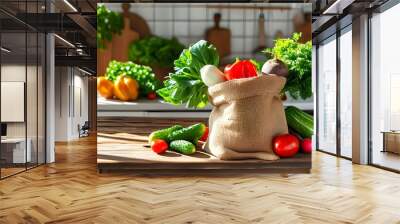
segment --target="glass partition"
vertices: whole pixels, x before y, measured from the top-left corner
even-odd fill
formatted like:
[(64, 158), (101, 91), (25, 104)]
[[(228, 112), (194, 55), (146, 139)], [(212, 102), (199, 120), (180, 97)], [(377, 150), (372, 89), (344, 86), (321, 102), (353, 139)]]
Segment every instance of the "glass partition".
[[(45, 66), (46, 53), (45, 50), (46, 39), (44, 34), (32, 27), (18, 20), (11, 14), (0, 11), (0, 48), (1, 53), (0, 62), (0, 96), (1, 143), (0, 146), (0, 178), (4, 178), (11, 175), (21, 172), (45, 162)], [(27, 7), (27, 1), (0, 2), (0, 6), (9, 9), (18, 4), (20, 16), (24, 16), (23, 12), (34, 13), (38, 13), (42, 10), (43, 1), (39, 1), (29, 2)]]
[(27, 67), (26, 64), (27, 55), (26, 40), (26, 33), (24, 32), (2, 32), (1, 37), (2, 54), (1, 61), (1, 104), (0, 108), (1, 112), (1, 123), (2, 127), (1, 146), (2, 169), (1, 171), (2, 177), (8, 176), (22, 171), (26, 169), (26, 163), (31, 161), (31, 150), (27, 144), (26, 137), (27, 132), (25, 107)]

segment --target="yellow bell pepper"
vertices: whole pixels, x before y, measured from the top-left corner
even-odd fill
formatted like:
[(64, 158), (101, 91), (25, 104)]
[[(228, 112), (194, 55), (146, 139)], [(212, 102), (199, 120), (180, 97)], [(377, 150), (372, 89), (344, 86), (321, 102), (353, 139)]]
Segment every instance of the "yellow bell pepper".
[(104, 77), (98, 77), (97, 82), (97, 88), (99, 95), (107, 99), (112, 99), (114, 95), (114, 86), (113, 82), (109, 80)]
[(125, 75), (121, 75), (115, 80), (114, 87), (114, 93), (117, 98), (123, 101), (129, 101), (137, 99), (139, 94), (139, 90), (138, 92), (139, 86), (137, 82), (137, 81)]

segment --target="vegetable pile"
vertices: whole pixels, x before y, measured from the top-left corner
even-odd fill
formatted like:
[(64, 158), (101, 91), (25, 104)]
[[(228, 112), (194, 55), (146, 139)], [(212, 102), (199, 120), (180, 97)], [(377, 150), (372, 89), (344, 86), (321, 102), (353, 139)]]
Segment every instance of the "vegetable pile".
[(196, 152), (196, 146), (199, 140), (205, 141), (208, 136), (208, 129), (203, 123), (198, 123), (185, 128), (180, 125), (175, 125), (171, 127), (164, 129), (155, 131), (150, 134), (149, 138), (149, 142), (153, 151), (158, 154), (161, 154), (165, 152), (169, 149), (183, 154), (188, 155), (192, 154)]
[(117, 81), (118, 77), (123, 75), (131, 78), (137, 81), (139, 89), (139, 94), (142, 96), (146, 96), (151, 93), (155, 92), (156, 90), (160, 88), (161, 83), (156, 79), (155, 75), (150, 67), (136, 64), (130, 61), (126, 62), (119, 62), (114, 60), (109, 63), (106, 72), (106, 79), (112, 81)]
[(312, 153), (312, 144), (311, 137), (313, 133), (313, 117), (307, 113), (294, 106), (288, 106), (285, 110), (286, 117), (288, 126), (291, 134), (286, 134), (275, 137), (273, 141), (273, 147), (274, 151), (278, 156), (283, 157), (292, 157), (301, 149), (303, 153)]
[(160, 37), (154, 36), (142, 39), (141, 39), (132, 43), (129, 48), (129, 60), (143, 65), (165, 67), (174, 67), (174, 59), (178, 58), (184, 47), (176, 38), (168, 39)]
[(165, 101), (177, 105), (185, 103), (186, 107), (199, 108), (206, 106), (208, 102), (208, 87), (227, 81), (235, 79), (248, 78), (256, 77), (260, 75), (274, 75), (287, 77), (289, 72), (286, 64), (282, 61), (277, 59), (273, 59), (266, 62), (262, 68), (262, 74), (259, 70), (261, 66), (259, 63), (252, 60), (242, 60), (238, 59), (232, 64), (225, 67), (224, 72), (220, 71), (218, 67), (219, 61), (219, 57), (216, 48), (212, 45), (203, 40), (201, 40), (182, 52), (178, 59), (174, 61), (175, 67), (175, 72), (169, 74), (168, 79), (164, 81), (165, 87), (156, 91)]
[(312, 96), (311, 78), (312, 56), (312, 46), (311, 41), (304, 44), (299, 42), (301, 35), (300, 33), (294, 33), (292, 38), (284, 39), (279, 39), (275, 40), (275, 44), (274, 48), (270, 49), (266, 49), (264, 52), (271, 55), (276, 59), (278, 59), (287, 65), (289, 72), (286, 84), (282, 92), (287, 92), (295, 99), (301, 98), (302, 99), (306, 99)]
[(97, 39), (97, 47), (104, 50), (106, 41), (111, 41), (112, 39), (113, 34), (120, 34), (124, 26), (124, 21), (122, 15), (118, 13), (111, 11), (104, 6), (104, 5), (101, 4), (97, 6), (97, 35), (96, 33)]

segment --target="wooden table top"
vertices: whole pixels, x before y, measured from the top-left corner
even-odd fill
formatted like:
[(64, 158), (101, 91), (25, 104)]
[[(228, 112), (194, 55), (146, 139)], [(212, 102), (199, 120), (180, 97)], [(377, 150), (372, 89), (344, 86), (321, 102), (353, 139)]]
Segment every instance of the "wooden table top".
[(184, 155), (174, 152), (169, 151), (163, 155), (159, 155), (155, 153), (150, 149), (147, 138), (152, 131), (178, 124), (185, 126), (199, 122), (206, 122), (206, 119), (163, 119), (129, 118), (107, 118), (98, 118), (97, 155), (98, 169), (122, 170), (129, 169), (145, 170), (152, 169), (183, 169), (187, 170), (208, 169), (232, 169), (236, 170), (245, 169), (266, 169), (273, 170), (282, 169), (291, 170), (291, 172), (305, 172), (311, 168), (311, 155), (299, 153), (298, 155), (292, 158), (282, 159), (275, 161), (268, 161), (252, 159), (251, 160), (223, 161), (201, 150), (201, 146), (198, 146), (198, 151), (193, 155)]

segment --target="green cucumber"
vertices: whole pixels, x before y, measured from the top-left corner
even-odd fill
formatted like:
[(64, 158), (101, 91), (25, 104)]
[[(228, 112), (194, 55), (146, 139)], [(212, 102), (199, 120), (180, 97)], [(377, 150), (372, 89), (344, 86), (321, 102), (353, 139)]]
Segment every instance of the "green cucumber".
[(157, 139), (161, 139), (166, 141), (169, 142), (168, 136), (173, 132), (175, 131), (184, 128), (180, 125), (174, 125), (174, 126), (164, 129), (155, 131), (150, 134), (149, 139), (149, 143)]
[(170, 149), (186, 155), (188, 155), (192, 154), (196, 152), (196, 149), (194, 144), (188, 141), (184, 140), (175, 140), (170, 143)]
[(296, 132), (302, 137), (304, 138), (308, 138), (312, 136), (313, 132), (314, 123), (313, 122), (313, 117), (296, 107), (292, 106), (288, 106), (285, 110), (285, 113), (287, 121), (288, 126)]
[(204, 133), (206, 129), (206, 127), (204, 124), (200, 123), (198, 123), (185, 128), (184, 128), (171, 132), (168, 138), (170, 141), (179, 140), (186, 140), (195, 143), (199, 140)]

